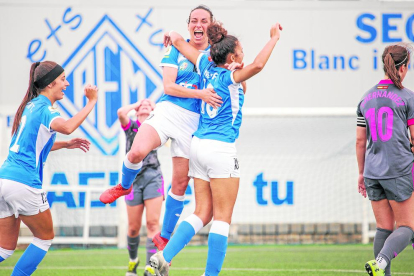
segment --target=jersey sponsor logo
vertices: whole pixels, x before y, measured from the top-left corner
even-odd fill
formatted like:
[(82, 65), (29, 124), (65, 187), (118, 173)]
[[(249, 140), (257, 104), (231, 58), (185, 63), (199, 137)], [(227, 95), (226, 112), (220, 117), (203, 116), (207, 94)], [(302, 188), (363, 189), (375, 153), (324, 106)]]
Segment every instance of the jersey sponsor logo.
[(123, 105), (135, 102), (140, 98), (148, 97), (156, 101), (162, 94), (163, 88), (161, 75), (138, 48), (114, 22), (109, 16), (105, 15), (61, 66), (65, 68), (67, 80), (71, 83), (65, 92), (65, 98), (58, 102), (63, 113), (71, 118), (85, 106), (84, 85), (88, 83), (95, 84), (99, 87), (99, 99), (94, 110), (80, 127), (90, 141), (105, 155), (115, 155), (119, 148), (119, 142), (117, 138), (119, 131), (119, 125), (116, 110)]

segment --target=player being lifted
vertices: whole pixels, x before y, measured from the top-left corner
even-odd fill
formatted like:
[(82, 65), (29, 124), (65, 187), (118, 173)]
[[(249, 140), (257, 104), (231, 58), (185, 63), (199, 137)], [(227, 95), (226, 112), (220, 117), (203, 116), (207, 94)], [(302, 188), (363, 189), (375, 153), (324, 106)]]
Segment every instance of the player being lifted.
[[(218, 107), (221, 103), (220, 97), (211, 89), (206, 88), (200, 90), (200, 78), (195, 69), (194, 64), (184, 57), (175, 47), (170, 47), (161, 62), (163, 73), (164, 93), (155, 109), (142, 125), (134, 140), (131, 149), (125, 157), (123, 164), (121, 183), (103, 193), (99, 199), (104, 203), (111, 203), (119, 197), (130, 193), (133, 180), (142, 167), (142, 161), (149, 152), (165, 144), (167, 140), (171, 139), (171, 149), (173, 172), (171, 189), (166, 197), (166, 208), (161, 233), (154, 237), (154, 242), (158, 249), (162, 250), (170, 238), (184, 207), (185, 192), (189, 181), (188, 175), (191, 139), (199, 124), (200, 112), (200, 99), (214, 107)], [(198, 6), (190, 12), (188, 20), (188, 28), (190, 35), (189, 43), (199, 51), (208, 54), (210, 49), (206, 32), (209, 25), (213, 20), (213, 13), (205, 6)]]
[(27, 92), (15, 115), (12, 131), (12, 138), (7, 159), (0, 169), (0, 262), (10, 257), (13, 253), (17, 243), (21, 220), (26, 224), (34, 236), (33, 242), (29, 245), (16, 264), (12, 273), (13, 276), (21, 276), (31, 275), (36, 269), (38, 264), (42, 261), (52, 243), (54, 236), (52, 217), (45, 193), (42, 189), (43, 167), (50, 151), (66, 148), (71, 149), (79, 148), (87, 153), (90, 144), (87, 140), (78, 138), (65, 142), (61, 141), (55, 142), (56, 132), (68, 135), (77, 129), (92, 110), (97, 102), (98, 90), (96, 86), (87, 85), (85, 89), (85, 95), (88, 101), (82, 110), (69, 120), (63, 119), (53, 105), (64, 97), (64, 91), (69, 84), (66, 79), (64, 69), (53, 61), (34, 62), (31, 67), (29, 85)]
[(194, 178), (195, 196), (196, 207), (195, 212), (183, 221), (163, 251), (157, 253), (151, 257), (151, 264), (156, 276), (167, 276), (169, 272), (169, 264), (174, 256), (178, 254), (184, 246), (188, 244), (194, 235), (214, 218), (208, 237), (208, 254), (205, 275), (214, 276), (220, 273), (226, 253), (229, 230), (234, 206), (237, 196), (240, 178), (240, 173), (235, 142), (239, 135), (239, 130), (242, 120), (242, 108), (244, 97), (241, 82), (245, 81), (257, 74), (263, 69), (280, 37), (281, 26), (277, 23), (270, 28), (270, 39), (263, 48), (252, 63), (239, 70), (233, 71), (226, 69), (226, 64), (237, 63), (242, 65), (244, 55), (242, 45), (236, 37), (229, 35), (220, 23), (212, 23), (207, 30), (207, 34), (211, 43), (211, 63), (207, 55), (200, 53), (173, 30), (169, 33), (173, 45), (191, 61), (195, 64), (202, 79), (202, 87), (212, 87), (223, 100), (222, 106), (218, 108), (212, 108), (202, 102), (200, 123), (191, 143), (189, 176)]

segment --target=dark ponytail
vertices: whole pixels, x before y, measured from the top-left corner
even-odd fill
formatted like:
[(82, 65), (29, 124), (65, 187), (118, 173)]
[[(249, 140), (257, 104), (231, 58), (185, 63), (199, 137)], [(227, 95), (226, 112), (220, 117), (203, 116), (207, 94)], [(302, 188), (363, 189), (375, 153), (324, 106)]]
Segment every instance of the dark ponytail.
[(15, 114), (12, 129), (12, 135), (14, 135), (18, 129), (21, 119), (24, 110), (27, 104), (28, 103), (39, 95), (42, 90), (36, 87), (35, 82), (44, 76), (54, 68), (57, 64), (52, 61), (46, 61), (44, 62), (37, 62), (32, 64), (30, 69), (30, 73), (29, 84), (26, 94), (23, 99)]
[(235, 53), (235, 49), (238, 43), (238, 39), (236, 37), (227, 34), (227, 30), (223, 27), (221, 22), (214, 22), (208, 27), (207, 31), (207, 35), (209, 39), (209, 42), (211, 46), (210, 53), (212, 59), (216, 65), (221, 65), (226, 63), (227, 57), (229, 53)]
[(401, 78), (398, 72), (399, 68), (403, 65), (407, 66), (410, 59), (410, 52), (407, 48), (402, 45), (391, 45), (386, 47), (384, 51), (382, 56), (382, 60), (384, 65), (383, 69), (385, 74), (388, 76), (399, 89), (403, 89), (404, 87), (402, 84)]

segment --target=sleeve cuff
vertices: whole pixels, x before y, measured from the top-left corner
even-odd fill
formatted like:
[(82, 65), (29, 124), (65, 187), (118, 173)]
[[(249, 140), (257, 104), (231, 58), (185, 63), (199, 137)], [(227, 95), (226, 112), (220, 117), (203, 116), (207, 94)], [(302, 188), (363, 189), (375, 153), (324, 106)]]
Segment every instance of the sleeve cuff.
[(413, 119), (409, 119), (407, 122), (407, 126), (409, 126), (414, 125), (414, 117)]
[(129, 129), (131, 125), (131, 118), (126, 126), (121, 125), (121, 126), (124, 131)]

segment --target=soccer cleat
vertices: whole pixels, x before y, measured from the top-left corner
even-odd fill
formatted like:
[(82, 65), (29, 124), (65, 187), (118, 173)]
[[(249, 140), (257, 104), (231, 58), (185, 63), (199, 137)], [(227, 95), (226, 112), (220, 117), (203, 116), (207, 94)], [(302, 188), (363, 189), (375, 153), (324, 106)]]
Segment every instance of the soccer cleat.
[(137, 276), (137, 272), (136, 271), (139, 264), (139, 260), (138, 258), (137, 262), (129, 261), (128, 269), (126, 273), (126, 276)]
[(367, 272), (370, 276), (384, 276), (386, 271), (378, 267), (376, 260), (370, 260), (372, 261), (368, 261), (365, 265), (365, 268)]
[(127, 195), (132, 191), (132, 184), (131, 187), (128, 189), (124, 189), (121, 184), (119, 184), (115, 186), (104, 191), (101, 195), (99, 199), (102, 203), (108, 204), (112, 203), (117, 199), (122, 196)]
[(150, 264), (153, 269), (156, 276), (168, 276), (169, 272), (169, 263), (166, 262), (163, 256), (163, 252), (161, 251), (160, 251), (155, 254), (151, 256), (150, 260)]
[(154, 244), (157, 248), (160, 251), (164, 250), (165, 247), (169, 241), (168, 239), (162, 237), (160, 232), (156, 234), (152, 240)]
[(147, 276), (151, 276), (156, 275), (155, 272), (155, 271), (150, 265), (146, 265), (145, 268), (144, 274), (142, 275)]

